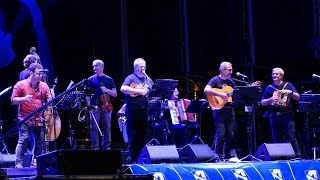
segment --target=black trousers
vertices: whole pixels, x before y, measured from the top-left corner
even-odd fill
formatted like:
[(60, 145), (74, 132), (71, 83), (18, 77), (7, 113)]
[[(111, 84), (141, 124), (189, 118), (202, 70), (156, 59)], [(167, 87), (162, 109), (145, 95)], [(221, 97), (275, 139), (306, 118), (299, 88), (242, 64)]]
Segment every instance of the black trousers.
[(128, 148), (131, 159), (132, 162), (137, 161), (137, 159), (146, 142), (146, 137), (148, 122), (148, 116), (147, 107), (144, 106), (138, 107), (127, 105), (125, 115), (127, 119), (127, 124), (128, 144)]
[(301, 156), (299, 147), (298, 142), (295, 136), (295, 129), (294, 114), (293, 112), (281, 113), (271, 112), (270, 117), (270, 121), (272, 129), (272, 134), (273, 142), (276, 143), (286, 142), (290, 142), (294, 150), (297, 157)]

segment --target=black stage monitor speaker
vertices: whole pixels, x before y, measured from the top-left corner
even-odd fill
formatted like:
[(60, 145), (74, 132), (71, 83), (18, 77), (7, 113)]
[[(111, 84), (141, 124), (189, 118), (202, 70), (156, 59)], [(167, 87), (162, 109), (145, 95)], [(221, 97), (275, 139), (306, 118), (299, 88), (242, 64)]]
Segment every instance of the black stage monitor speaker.
[(122, 167), (122, 156), (120, 150), (95, 150), (73, 149), (67, 149), (65, 150), (60, 150), (54, 151), (44, 154), (37, 156), (37, 174), (40, 175), (92, 175), (115, 174), (120, 174)]
[(139, 164), (148, 164), (167, 163), (176, 163), (180, 162), (180, 158), (176, 147), (175, 145), (146, 145), (142, 150), (139, 156), (138, 161)]
[(279, 160), (285, 160), (292, 159), (296, 157), (295, 153), (290, 143), (273, 143), (267, 144), (269, 143), (265, 143), (261, 145), (256, 152), (256, 157), (264, 161)]
[(179, 150), (179, 154), (182, 162), (187, 163), (210, 162), (208, 161), (212, 162), (218, 160), (219, 157), (215, 154), (207, 144), (187, 144), (187, 145), (183, 147)]

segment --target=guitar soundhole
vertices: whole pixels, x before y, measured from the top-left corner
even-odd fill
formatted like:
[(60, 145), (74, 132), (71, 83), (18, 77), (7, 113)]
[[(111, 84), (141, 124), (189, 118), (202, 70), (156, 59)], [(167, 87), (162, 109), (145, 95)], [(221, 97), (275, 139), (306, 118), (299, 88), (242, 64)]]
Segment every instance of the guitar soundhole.
[(219, 102), (217, 98), (214, 98), (215, 101), (218, 105), (219, 103)]

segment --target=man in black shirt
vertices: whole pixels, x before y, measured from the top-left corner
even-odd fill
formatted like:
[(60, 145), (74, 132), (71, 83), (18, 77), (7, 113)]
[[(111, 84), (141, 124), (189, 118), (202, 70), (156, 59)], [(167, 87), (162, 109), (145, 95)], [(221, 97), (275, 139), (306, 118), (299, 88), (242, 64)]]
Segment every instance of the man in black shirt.
[[(209, 96), (213, 97), (214, 101), (218, 106), (214, 107), (210, 102), (213, 112), (213, 117), (215, 122), (216, 132), (212, 147), (217, 155), (221, 158), (227, 159), (231, 158), (230, 152), (230, 148), (232, 141), (234, 133), (235, 121), (235, 115), (234, 110), (229, 100), (233, 92), (228, 90), (232, 90), (235, 86), (235, 84), (231, 77), (233, 71), (231, 62), (222, 62), (219, 68), (220, 74), (212, 78), (205, 87), (204, 92)], [(209, 102), (211, 98), (208, 98)], [(220, 103), (217, 103), (219, 99)]]
[(144, 146), (146, 141), (146, 137), (148, 117), (148, 93), (150, 88), (152, 87), (153, 83), (152, 79), (148, 76), (147, 76), (145, 72), (146, 68), (146, 64), (145, 60), (141, 58), (137, 58), (133, 63), (134, 71), (133, 73), (126, 77), (121, 87), (121, 91), (126, 95), (126, 99), (127, 107), (126, 105), (125, 115), (127, 119), (127, 124), (128, 144), (131, 161), (131, 163), (135, 163), (140, 153)]
[[(278, 143), (286, 141), (290, 142), (294, 150), (297, 157), (301, 156), (299, 148), (297, 139), (295, 137), (295, 130), (294, 113), (292, 105), (290, 100), (294, 100), (298, 101), (300, 99), (300, 95), (292, 84), (288, 82), (283, 81), (284, 71), (280, 68), (274, 68), (272, 71), (272, 78), (274, 83), (266, 87), (263, 96), (262, 94), (261, 106), (268, 106), (268, 110), (270, 113), (270, 120), (272, 131), (272, 137), (274, 143)], [(285, 137), (285, 139), (282, 138)]]
[(95, 74), (88, 78), (86, 88), (92, 92), (92, 96), (86, 96), (86, 101), (87, 107), (96, 107), (90, 110), (90, 130), (92, 149), (100, 149), (99, 140), (99, 124), (101, 121), (102, 143), (102, 149), (110, 149), (111, 139), (111, 115), (113, 108), (110, 102), (110, 96), (115, 97), (117, 96), (117, 92), (115, 84), (113, 80), (110, 76), (105, 75), (103, 71), (104, 67), (104, 62), (98, 59), (93, 61), (92, 66)]

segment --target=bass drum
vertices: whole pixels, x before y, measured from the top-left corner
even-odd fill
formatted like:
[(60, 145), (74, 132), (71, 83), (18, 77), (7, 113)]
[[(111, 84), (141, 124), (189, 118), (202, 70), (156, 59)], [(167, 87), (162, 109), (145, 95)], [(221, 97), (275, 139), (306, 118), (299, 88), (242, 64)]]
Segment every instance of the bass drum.
[(45, 141), (53, 141), (57, 139), (60, 134), (61, 130), (61, 121), (58, 113), (55, 111), (54, 110), (52, 106), (48, 106), (44, 113), (44, 117), (46, 126), (46, 131), (47, 133), (45, 137)]

